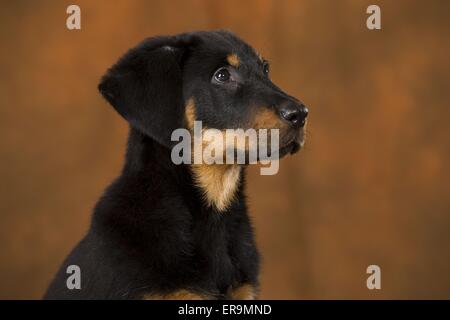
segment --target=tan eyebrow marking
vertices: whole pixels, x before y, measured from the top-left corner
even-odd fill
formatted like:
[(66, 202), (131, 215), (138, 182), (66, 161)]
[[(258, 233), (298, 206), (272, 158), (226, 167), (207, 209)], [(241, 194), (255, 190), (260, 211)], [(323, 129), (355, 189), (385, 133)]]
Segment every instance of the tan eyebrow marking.
[(193, 97), (190, 97), (188, 101), (185, 108), (185, 114), (186, 122), (188, 129), (192, 130), (194, 128), (195, 114), (195, 103)]
[(232, 66), (238, 68), (240, 64), (240, 61), (237, 55), (233, 53), (227, 56), (227, 62)]

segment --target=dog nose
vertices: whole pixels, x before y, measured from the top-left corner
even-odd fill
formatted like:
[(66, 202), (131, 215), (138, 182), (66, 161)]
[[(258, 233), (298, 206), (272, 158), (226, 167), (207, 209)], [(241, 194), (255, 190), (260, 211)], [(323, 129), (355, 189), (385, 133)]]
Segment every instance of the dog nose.
[(308, 114), (308, 108), (302, 104), (300, 105), (299, 105), (295, 103), (288, 103), (283, 105), (280, 109), (279, 113), (282, 119), (283, 119), (290, 123), (292, 126), (297, 127), (301, 127), (305, 125), (307, 116)]

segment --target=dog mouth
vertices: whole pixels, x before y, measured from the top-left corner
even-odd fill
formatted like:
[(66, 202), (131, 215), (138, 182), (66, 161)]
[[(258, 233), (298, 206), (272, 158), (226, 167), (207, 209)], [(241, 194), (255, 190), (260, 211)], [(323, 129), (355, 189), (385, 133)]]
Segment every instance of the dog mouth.
[(298, 152), (303, 146), (305, 141), (304, 138), (304, 132), (302, 131), (296, 135), (292, 138), (288, 140), (289, 141), (283, 145), (279, 150), (279, 154), (280, 158), (285, 156), (289, 154), (292, 155)]
[(301, 148), (302, 144), (298, 140), (294, 140), (296, 141), (291, 142), (289, 146), (290, 148), (291, 146), (291, 151), (290, 149), (289, 154), (293, 155), (294, 154), (298, 152)]
[[(282, 143), (278, 150), (276, 157), (280, 159), (288, 155), (292, 155), (296, 153), (301, 150), (304, 144), (305, 140), (305, 135), (303, 131), (300, 131), (293, 135), (292, 133), (288, 135), (279, 140), (283, 140), (287, 142)], [(267, 151), (267, 157), (260, 157), (261, 155), (258, 156), (258, 160), (266, 159), (276, 155), (272, 154), (272, 149), (269, 147)]]
[(237, 148), (235, 145), (225, 146), (225, 148), (222, 152), (218, 152), (227, 160), (230, 154), (232, 159), (237, 163), (242, 164), (250, 164), (268, 160), (275, 160), (280, 159), (288, 155), (292, 155), (298, 152), (303, 147), (304, 143), (305, 134), (303, 130), (298, 131), (291, 131), (287, 132), (280, 137), (278, 146), (271, 145), (271, 138), (260, 143), (259, 138), (256, 143), (250, 143), (247, 139), (244, 145), (240, 144)]
[(285, 156), (289, 154), (292, 155), (296, 153), (300, 150), (302, 145), (300, 141), (296, 139), (295, 139), (284, 146), (280, 148), (279, 153), (280, 158)]

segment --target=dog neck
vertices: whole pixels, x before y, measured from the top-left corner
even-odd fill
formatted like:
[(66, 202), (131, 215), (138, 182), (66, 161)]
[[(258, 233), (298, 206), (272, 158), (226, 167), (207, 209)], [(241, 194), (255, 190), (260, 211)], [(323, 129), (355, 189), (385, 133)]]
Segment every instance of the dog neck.
[(187, 189), (197, 189), (196, 194), (203, 206), (214, 210), (218, 212), (226, 212), (237, 198), (237, 195), (243, 186), (243, 181), (244, 167), (237, 165), (214, 164), (210, 165), (205, 164), (179, 165), (175, 165), (172, 161), (170, 155), (170, 149), (161, 145), (135, 129), (130, 128), (125, 165), (123, 170), (123, 174), (144, 176), (151, 175), (157, 170), (160, 172), (165, 172), (165, 177), (175, 179), (177, 184), (181, 187), (184, 185)]
[(221, 212), (226, 211), (234, 200), (241, 181), (241, 173), (242, 169), (241, 166), (235, 165), (203, 165), (193, 165), (192, 168), (193, 175), (196, 183), (203, 192), (204, 200), (210, 206)]

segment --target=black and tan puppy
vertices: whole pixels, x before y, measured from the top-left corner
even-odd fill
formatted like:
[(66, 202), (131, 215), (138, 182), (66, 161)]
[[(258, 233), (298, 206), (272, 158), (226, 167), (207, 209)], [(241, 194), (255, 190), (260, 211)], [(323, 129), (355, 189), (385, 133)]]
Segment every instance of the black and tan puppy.
[[(171, 133), (178, 128), (192, 129), (194, 121), (200, 120), (205, 127), (221, 129), (246, 128), (280, 129), (280, 156), (296, 152), (303, 143), (307, 109), (296, 99), (285, 93), (272, 83), (269, 77), (268, 63), (247, 44), (228, 31), (196, 32), (148, 39), (124, 55), (102, 78), (99, 89), (103, 96), (131, 124), (125, 164), (122, 173), (107, 189), (95, 207), (90, 228), (87, 234), (65, 260), (45, 295), (46, 299), (255, 299), (258, 291), (258, 255), (246, 206), (244, 192), (244, 165), (174, 164), (171, 158)], [(71, 265), (78, 265), (81, 271), (81, 289), (67, 289), (67, 267)]]

